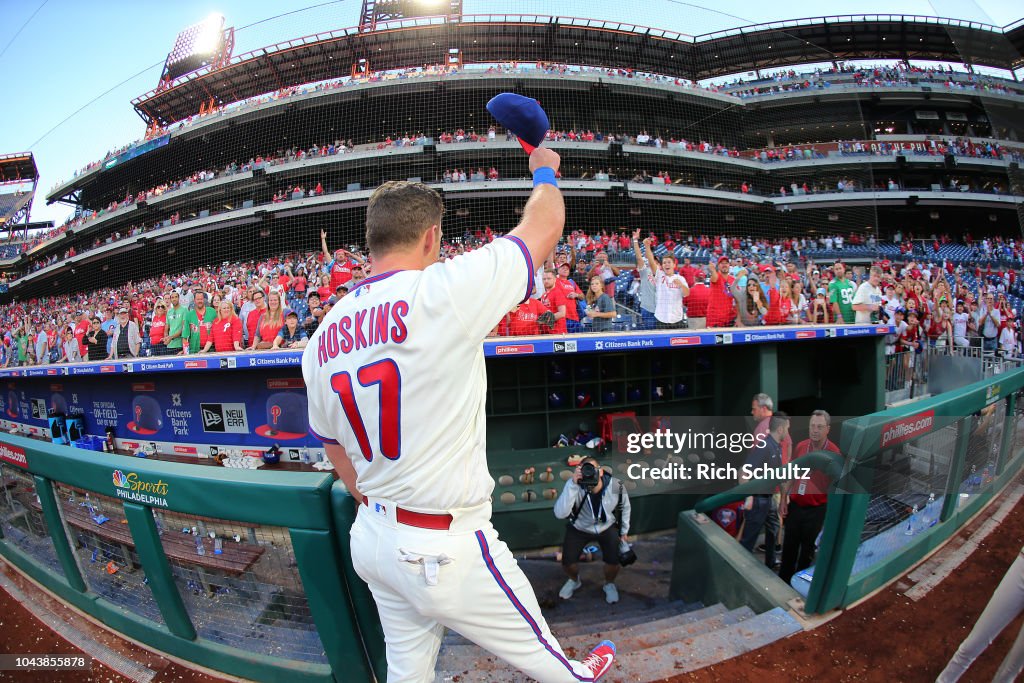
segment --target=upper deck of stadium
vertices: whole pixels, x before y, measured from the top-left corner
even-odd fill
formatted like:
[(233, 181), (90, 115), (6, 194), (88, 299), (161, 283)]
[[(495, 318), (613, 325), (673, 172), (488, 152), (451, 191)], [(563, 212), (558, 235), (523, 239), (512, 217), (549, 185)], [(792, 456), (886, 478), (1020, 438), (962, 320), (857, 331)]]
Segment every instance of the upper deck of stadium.
[(464, 63), (488, 64), (509, 61), (571, 63), (597, 67), (624, 68), (696, 81), (785, 65), (862, 59), (932, 60), (1011, 70), (1024, 66), (1024, 19), (1004, 27), (954, 19), (909, 15), (848, 15), (809, 18), (740, 27), (694, 36), (662, 29), (593, 19), (536, 15), (490, 14), (460, 16), (456, 22), (444, 16), (410, 18), (379, 23), (373, 31), (352, 27), (292, 39), (233, 57), (226, 66), (202, 68), (133, 100), (134, 108), (146, 121), (167, 125), (196, 114), (202, 101), (221, 105), (297, 85), (339, 77), (360, 60), (367, 60), (376, 71), (446, 62), (450, 50), (458, 50)]

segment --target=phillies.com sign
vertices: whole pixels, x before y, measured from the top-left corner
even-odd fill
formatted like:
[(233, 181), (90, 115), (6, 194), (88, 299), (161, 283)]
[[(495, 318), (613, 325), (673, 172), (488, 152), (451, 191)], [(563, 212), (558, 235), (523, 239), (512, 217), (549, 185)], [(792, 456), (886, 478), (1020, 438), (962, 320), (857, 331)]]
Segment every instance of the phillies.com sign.
[(934, 425), (934, 409), (890, 423), (881, 430), (880, 448), (885, 448), (894, 446), (930, 432)]
[(0, 443), (0, 460), (22, 468), (28, 469), (26, 452), (22, 448), (4, 443)]

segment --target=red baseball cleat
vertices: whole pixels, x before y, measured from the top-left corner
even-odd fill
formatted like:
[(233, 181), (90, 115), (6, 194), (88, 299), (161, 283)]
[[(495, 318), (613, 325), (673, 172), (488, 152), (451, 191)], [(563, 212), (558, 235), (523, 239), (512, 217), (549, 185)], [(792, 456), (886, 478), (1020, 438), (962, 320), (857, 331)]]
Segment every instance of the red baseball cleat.
[(616, 649), (614, 643), (608, 640), (604, 640), (596, 646), (582, 663), (585, 667), (589, 669), (593, 676), (592, 680), (596, 681), (610, 669), (614, 661)]

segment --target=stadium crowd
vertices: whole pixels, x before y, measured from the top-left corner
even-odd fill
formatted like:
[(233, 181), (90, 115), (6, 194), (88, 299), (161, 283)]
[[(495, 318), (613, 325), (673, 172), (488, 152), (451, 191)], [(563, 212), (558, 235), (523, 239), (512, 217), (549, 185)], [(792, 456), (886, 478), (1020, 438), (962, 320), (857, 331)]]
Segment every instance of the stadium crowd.
[[(1018, 312), (1024, 244), (1014, 239), (964, 237), (970, 256), (959, 264), (936, 256), (954, 242), (948, 234), (921, 241), (897, 232), (885, 253), (873, 236), (845, 235), (774, 239), (620, 231), (573, 232), (537, 273), (532, 299), (510, 311), (492, 335), (564, 334), (652, 329), (690, 329), (800, 324), (886, 323), (897, 327), (889, 345), (891, 352), (974, 345), (1019, 356)], [(11, 366), (173, 354), (299, 348), (335, 303), (371, 274), (372, 265), (357, 246), (330, 251), (323, 232), (319, 251), (254, 261), (226, 263), (83, 293), (12, 302), (0, 308), (0, 365)], [(445, 243), (438, 259), (454, 258), (499, 236), (488, 226)], [(868, 266), (846, 266), (841, 256), (892, 253)], [(837, 254), (832, 263), (818, 262), (810, 254)]]
[(849, 65), (824, 69), (820, 68), (808, 73), (798, 73), (793, 69), (780, 71), (757, 80), (747, 88), (737, 90), (736, 87), (746, 84), (741, 78), (729, 83), (720, 89), (741, 98), (745, 98), (811, 89), (825, 89), (836, 86), (870, 87), (870, 88), (907, 86), (925, 84), (932, 86), (939, 85), (951, 90), (967, 90), (989, 92), (1008, 95), (1019, 95), (1024, 94), (1019, 85), (983, 74), (955, 72), (952, 68), (922, 67), (903, 64), (890, 64), (865, 67)]
[[(883, 87), (925, 82), (931, 85), (940, 84), (949, 89), (981, 91), (1020, 96), (1024, 94), (1020, 84), (991, 76), (931, 66), (925, 67), (907, 64), (867, 66), (841, 64), (830, 68), (819, 68), (809, 73), (798, 73), (792, 69), (766, 74), (752, 83), (740, 78), (724, 83), (701, 85), (685, 79), (627, 69), (601, 68), (550, 63), (509, 63), (481, 66), (433, 65), (387, 71), (377, 71), (308, 84), (293, 86), (209, 109), (166, 127), (150, 129), (144, 138), (107, 152), (101, 159), (90, 163), (73, 173), (72, 179), (101, 167), (109, 160), (133, 149), (154, 137), (176, 131), (181, 131), (208, 119), (254, 108), (292, 97), (360, 85), (421, 77), (433, 77), (463, 73), (481, 75), (526, 74), (536, 72), (552, 75), (595, 74), (614, 79), (621, 78), (659, 84), (666, 84), (747, 98), (813, 88), (830, 88), (833, 84), (830, 78), (852, 77), (851, 87)], [(53, 185), (55, 189), (66, 182), (60, 179)]]
[[(98, 211), (91, 211), (70, 219), (63, 225), (24, 243), (20, 250), (24, 253), (47, 241), (62, 238), (66, 232), (130, 206), (190, 187), (250, 171), (364, 150), (374, 150), (424, 144), (431, 140), (420, 133), (405, 133), (362, 145), (343, 139), (311, 146), (307, 149), (292, 147), (252, 156), (247, 160), (232, 161), (221, 168), (203, 169), (178, 180), (161, 184), (125, 197)], [(864, 141), (846, 141), (830, 145), (785, 146), (766, 150), (740, 151), (705, 141), (691, 141), (673, 136), (666, 140), (642, 130), (634, 135), (606, 135), (600, 131), (550, 130), (548, 139), (575, 142), (619, 140), (632, 144), (735, 157), (745, 156), (766, 163), (823, 158), (833, 146), (837, 154), (886, 156), (909, 151), (895, 143)], [(877, 178), (867, 186), (845, 175), (818, 174), (814, 180), (793, 181), (775, 188), (744, 181), (737, 183), (704, 181), (704, 185), (713, 189), (776, 197), (866, 191), (893, 191), (907, 189), (898, 180)], [(942, 155), (949, 154), (1024, 161), (1024, 154), (992, 142), (975, 142), (964, 138), (940, 139), (914, 144), (913, 154)], [(674, 175), (668, 171), (644, 168), (573, 168), (579, 179), (623, 181), (671, 185), (697, 186), (697, 179), (689, 175)], [(183, 221), (179, 210), (146, 225), (128, 225), (94, 237), (89, 250)], [(501, 179), (504, 175), (497, 166), (486, 168), (447, 168), (434, 182), (452, 183)], [(949, 178), (942, 190), (1005, 194), (1007, 190), (995, 176), (981, 178)], [(318, 182), (308, 189), (300, 185), (289, 185), (274, 193), (270, 203), (346, 190), (325, 187)], [(444, 132), (439, 137), (447, 144), (492, 140), (500, 133), (493, 126), (480, 136), (473, 130), (457, 129), (454, 133)], [(28, 265), (28, 272), (34, 272), (60, 261), (59, 253), (42, 253)], [(222, 202), (212, 201), (208, 213), (223, 212)], [(62, 253), (67, 258), (77, 253), (73, 246)], [(196, 209), (192, 217), (202, 217), (202, 210)], [(509, 133), (501, 133), (508, 140)]]

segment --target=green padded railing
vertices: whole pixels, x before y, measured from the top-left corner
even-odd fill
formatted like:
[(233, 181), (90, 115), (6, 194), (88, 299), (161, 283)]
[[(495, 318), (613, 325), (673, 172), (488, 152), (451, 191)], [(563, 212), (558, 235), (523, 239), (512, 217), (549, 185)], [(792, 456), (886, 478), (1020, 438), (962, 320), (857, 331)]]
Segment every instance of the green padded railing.
[[(963, 527), (969, 519), (985, 506), (1024, 466), (1024, 426), (1018, 431), (1018, 397), (1024, 390), (1024, 369), (1017, 369), (941, 395), (843, 422), (839, 447), (844, 456), (826, 452), (812, 453), (800, 462), (829, 475), (832, 481), (826, 517), (804, 609), (809, 613), (821, 613), (852, 604), (901, 575)], [(949, 458), (938, 458), (948, 467), (931, 478), (939, 483), (932, 491), (937, 501), (926, 526), (898, 518), (900, 493), (889, 495), (877, 481), (900, 444), (914, 445), (916, 439), (926, 446), (915, 451), (934, 462), (937, 450), (948, 451)], [(701, 514), (764, 490), (765, 480), (747, 482), (722, 493), (703, 499), (694, 508)], [(895, 510), (889, 521), (879, 525), (869, 514), (869, 504), (889, 503)], [(976, 473), (968, 469), (968, 459), (987, 459), (986, 477), (982, 478), (979, 460)], [(906, 534), (899, 525), (913, 526)], [(921, 497), (920, 492), (903, 492)]]
[[(807, 612), (820, 613), (852, 604), (901, 575), (962, 528), (972, 516), (982, 509), (1020, 470), (1023, 461), (1021, 444), (1016, 443), (1018, 394), (1024, 389), (1024, 369), (1017, 369), (938, 396), (846, 421), (843, 426), (840, 447), (847, 458), (838, 489), (833, 485), (814, 574), (806, 601)], [(956, 431), (956, 439), (948, 443), (930, 442), (931, 448), (949, 448), (952, 454), (943, 486), (933, 492), (943, 501), (935, 525), (911, 534), (893, 544), (898, 548), (866, 566), (857, 567), (859, 550), (871, 540), (864, 533), (877, 468), (885, 450), (882, 433), (903, 422), (918, 424), (923, 420), (929, 423), (913, 434), (914, 438), (934, 437), (943, 430)], [(986, 481), (970, 485), (970, 493), (965, 493), (965, 483), (973, 477), (966, 467), (969, 444), (979, 453), (988, 453), (996, 465)], [(1002, 422), (981, 435), (976, 423), (983, 410), (990, 416), (1002, 414)]]

